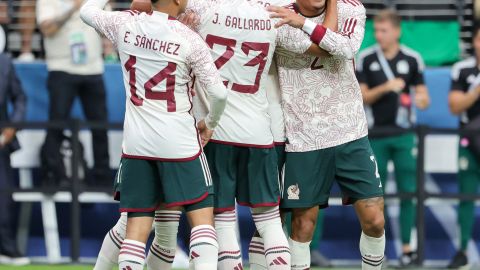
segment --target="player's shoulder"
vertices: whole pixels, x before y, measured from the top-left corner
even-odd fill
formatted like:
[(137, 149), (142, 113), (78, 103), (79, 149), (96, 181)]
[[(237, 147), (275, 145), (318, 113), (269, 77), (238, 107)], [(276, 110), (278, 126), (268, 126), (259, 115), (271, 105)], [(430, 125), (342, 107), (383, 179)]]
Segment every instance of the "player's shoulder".
[(170, 27), (175, 34), (176, 34), (184, 41), (184, 45), (188, 46), (194, 50), (200, 50), (201, 48), (206, 46), (205, 43), (198, 33), (193, 30), (189, 27), (177, 20), (176, 18), (169, 16), (168, 21)]
[(456, 77), (463, 71), (476, 68), (477, 62), (475, 58), (475, 57), (471, 57), (464, 60), (458, 62), (453, 65), (452, 70), (452, 74)]
[(344, 15), (344, 14), (348, 16), (366, 16), (366, 10), (360, 0), (338, 0), (337, 3), (337, 7), (339, 11), (339, 16)]

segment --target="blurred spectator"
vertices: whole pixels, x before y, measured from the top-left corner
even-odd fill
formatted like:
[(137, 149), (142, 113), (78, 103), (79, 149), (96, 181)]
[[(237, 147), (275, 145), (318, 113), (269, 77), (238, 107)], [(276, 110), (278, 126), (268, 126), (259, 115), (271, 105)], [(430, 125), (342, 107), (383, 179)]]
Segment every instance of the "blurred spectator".
[[(25, 265), (30, 263), (29, 259), (23, 256), (19, 251), (15, 240), (13, 236), (14, 234), (12, 227), (13, 226), (11, 213), (13, 212), (13, 203), (11, 195), (11, 190), (13, 187), (14, 176), (10, 163), (10, 157), (11, 153), (19, 149), (19, 144), (15, 136), (16, 128), (3, 127), (1, 132), (0, 139), (0, 264)], [(0, 122), (19, 122), (24, 119), (26, 106), (26, 98), (16, 74), (10, 58), (1, 52), (0, 57)], [(9, 116), (8, 111), (9, 101), (13, 106), (12, 112)]]
[[(359, 57), (357, 75), (361, 86), (364, 102), (372, 108), (374, 127), (391, 129), (394, 133), (376, 137), (371, 136), (371, 145), (375, 155), (384, 190), (388, 174), (387, 165), (390, 160), (394, 162), (395, 172), (395, 178), (398, 192), (405, 193), (412, 193), (416, 191), (416, 138), (414, 133), (404, 130), (410, 128), (414, 125), (414, 118), (415, 106), (420, 109), (426, 109), (430, 102), (428, 91), (425, 85), (423, 76), (424, 64), (420, 55), (415, 51), (400, 45), (401, 25), (400, 17), (392, 10), (384, 10), (374, 17), (374, 28), (377, 45), (364, 51)], [(407, 267), (418, 264), (417, 255), (410, 247), (411, 233), (415, 220), (415, 207), (412, 199), (403, 199), (400, 205), (400, 226), (402, 245), (402, 255), (400, 259), (401, 266)]]
[[(91, 121), (107, 122), (106, 94), (103, 81), (102, 40), (96, 32), (81, 21), (78, 11), (82, 4), (83, 0), (39, 0), (37, 4), (37, 21), (44, 38), (47, 68), (49, 72), (47, 84), (50, 98), (49, 118), (53, 121), (68, 120), (75, 97), (79, 96), (86, 118)], [(47, 183), (62, 184), (68, 184), (60, 149), (63, 138), (62, 130), (48, 130), (44, 148), (47, 155), (43, 165), (47, 172), (46, 179)], [(92, 130), (92, 136), (94, 159), (94, 167), (88, 179), (95, 185), (111, 185), (111, 179), (109, 165), (108, 143), (107, 132), (103, 130)]]
[(19, 24), (21, 28), (21, 33), (22, 39), (21, 52), (18, 58), (18, 60), (27, 62), (32, 61), (36, 58), (32, 52), (32, 39), (35, 28), (35, 0), (22, 0), (20, 3), (20, 12)]
[(6, 26), (9, 22), (8, 10), (8, 6), (7, 2), (1, 0), (0, 5), (0, 53), (1, 53), (5, 50), (6, 42)]
[[(472, 128), (479, 131), (478, 121), (480, 121), (480, 73), (479, 69), (480, 53), (480, 28), (476, 27), (473, 33), (473, 44), (475, 55), (470, 58), (455, 64), (452, 69), (452, 80), (451, 91), (449, 95), (449, 104), (451, 112), (457, 115), (461, 115), (461, 128)], [(478, 158), (479, 149), (473, 145), (471, 139), (464, 137), (460, 139), (459, 154), (459, 171), (458, 176), (460, 193), (465, 194), (473, 194), (477, 193), (480, 181), (480, 164)], [(473, 232), (475, 217), (474, 212), (475, 206), (473, 200), (461, 200), (459, 207), (458, 220), (460, 227), (460, 249), (449, 264), (448, 268), (456, 269), (468, 264), (466, 251)], [(472, 127), (471, 124), (477, 125)]]

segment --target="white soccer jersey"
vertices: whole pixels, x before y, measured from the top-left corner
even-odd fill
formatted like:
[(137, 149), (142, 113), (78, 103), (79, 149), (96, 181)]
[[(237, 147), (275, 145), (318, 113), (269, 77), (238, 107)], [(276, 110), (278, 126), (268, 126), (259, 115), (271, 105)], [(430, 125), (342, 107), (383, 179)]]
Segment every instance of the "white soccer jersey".
[(201, 17), (197, 30), (211, 48), (213, 57), (225, 84), (229, 90), (229, 97), (225, 111), (213, 136), (213, 142), (262, 148), (268, 148), (273, 146), (273, 141), (266, 88), (267, 76), (276, 45), (297, 53), (304, 53), (311, 45), (310, 39), (300, 31), (286, 31), (284, 26), (278, 30), (274, 28), (275, 22), (269, 18), (269, 14), (262, 5), (244, 0), (190, 0), (187, 10), (194, 12)]
[[(287, 139), (286, 150), (290, 152), (305, 152), (337, 146), (367, 136), (368, 130), (361, 92), (354, 70), (354, 62), (348, 58), (357, 52), (363, 40), (365, 21), (365, 8), (355, 0), (338, 0), (338, 7), (339, 33), (328, 30), (319, 45), (334, 56), (321, 58), (287, 52), (283, 49), (277, 50), (276, 59), (279, 71)], [(319, 25), (324, 21), (325, 13), (317, 17), (310, 19)]]
[[(225, 98), (226, 93), (208, 48), (200, 36), (181, 23), (165, 14), (157, 12), (149, 14), (130, 11), (122, 12), (106, 12), (99, 9), (101, 3), (105, 4), (106, 0), (90, 0), (82, 10), (82, 19), (108, 38), (118, 47), (122, 66), (127, 98), (123, 140), (123, 153), (125, 157), (167, 161), (194, 160), (202, 151), (195, 120), (190, 113), (192, 107), (189, 84), (192, 72), (197, 79), (208, 92), (219, 99)], [(207, 125), (215, 125), (219, 116), (218, 112), (207, 120)]]

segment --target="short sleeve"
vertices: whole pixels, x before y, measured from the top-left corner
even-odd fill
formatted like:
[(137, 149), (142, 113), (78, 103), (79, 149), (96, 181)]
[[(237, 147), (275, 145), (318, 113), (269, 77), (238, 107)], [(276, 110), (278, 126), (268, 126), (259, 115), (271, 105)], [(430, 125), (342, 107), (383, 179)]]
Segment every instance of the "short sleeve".
[[(276, 39), (277, 45), (287, 50), (295, 53), (302, 54), (306, 52), (312, 44), (309, 36), (301, 30), (292, 27), (287, 25), (284, 25), (277, 30), (277, 37)], [(272, 25), (274, 24), (272, 21)]]
[(423, 60), (419, 54), (418, 56), (414, 58), (415, 68), (416, 71), (414, 75), (413, 81), (413, 85), (421, 85), (425, 84), (424, 77), (425, 64), (424, 64)]
[(456, 66), (455, 65), (452, 69), (451, 74), (451, 91), (459, 90), (467, 92), (466, 91), (468, 90), (462, 75), (461, 73), (461, 69)]

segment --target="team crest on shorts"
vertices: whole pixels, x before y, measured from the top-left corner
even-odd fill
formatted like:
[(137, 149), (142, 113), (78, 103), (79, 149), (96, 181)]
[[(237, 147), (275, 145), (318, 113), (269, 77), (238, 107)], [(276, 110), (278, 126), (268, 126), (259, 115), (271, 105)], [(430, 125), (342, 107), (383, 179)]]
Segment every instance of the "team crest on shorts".
[(300, 190), (297, 183), (296, 185), (292, 185), (287, 189), (288, 199), (291, 200), (299, 200)]

